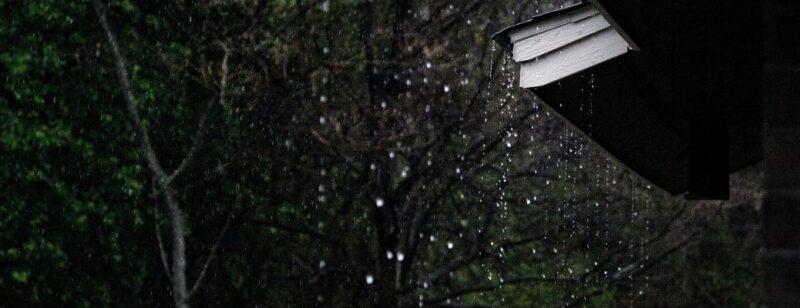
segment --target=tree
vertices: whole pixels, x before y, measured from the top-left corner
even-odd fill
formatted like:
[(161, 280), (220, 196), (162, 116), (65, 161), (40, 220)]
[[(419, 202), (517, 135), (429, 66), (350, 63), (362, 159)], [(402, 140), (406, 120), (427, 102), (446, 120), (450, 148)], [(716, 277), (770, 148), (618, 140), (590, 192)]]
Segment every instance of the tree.
[(514, 68), (488, 36), (497, 28), (567, 2), (473, 1), (456, 4), (444, 1), (271, 1), (135, 3), (109, 0), (106, 9), (94, 2), (28, 1), (26, 10), (5, 10), (0, 40), (12, 49), (0, 55), (4, 76), (0, 114), (3, 131), (0, 155), (7, 162), (2, 171), (2, 217), (10, 232), (0, 235), (1, 296), (8, 305), (158, 305), (273, 306), (545, 305), (630, 303), (648, 297), (651, 270), (683, 247), (695, 243), (703, 226), (687, 213), (692, 204), (678, 203), (636, 178), (564, 123), (530, 93), (516, 88)]
[[(186, 266), (184, 225), (182, 211), (172, 182), (194, 163), (195, 157), (205, 141), (207, 128), (207, 119), (217, 102), (210, 100), (202, 114), (200, 122), (192, 145), (179, 165), (171, 173), (165, 170), (150, 139), (148, 130), (144, 125), (137, 109), (137, 100), (130, 83), (127, 62), (120, 49), (116, 37), (107, 20), (104, 7), (99, 1), (95, 0), (94, 6), (115, 60), (116, 70), (125, 100), (128, 116), (135, 129), (141, 150), (158, 190), (168, 208), (170, 224), (172, 231), (171, 269), (167, 264), (166, 257), (161, 241), (160, 232), (157, 233), (165, 269), (172, 283), (173, 296), (177, 307), (187, 307), (192, 295), (196, 292), (205, 276), (206, 271), (217, 249), (219, 241), (227, 230), (230, 220), (226, 221), (217, 241), (212, 247), (205, 263), (198, 277), (192, 286), (188, 284), (186, 276)], [(220, 90), (218, 96), (219, 104), (225, 106), (225, 93), (228, 76), (227, 62), (229, 54), (226, 49), (221, 65)]]

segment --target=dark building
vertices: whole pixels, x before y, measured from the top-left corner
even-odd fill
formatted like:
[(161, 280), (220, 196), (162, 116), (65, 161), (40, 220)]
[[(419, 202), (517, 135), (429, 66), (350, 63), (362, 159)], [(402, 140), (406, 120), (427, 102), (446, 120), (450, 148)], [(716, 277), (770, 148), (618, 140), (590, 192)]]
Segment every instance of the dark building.
[(521, 65), (520, 85), (530, 89), (555, 111), (632, 170), (672, 194), (685, 193), (689, 199), (726, 199), (728, 195), (728, 174), (765, 158), (767, 191), (762, 212), (765, 244), (764, 261), (764, 304), (771, 306), (800, 306), (800, 233), (794, 227), (800, 220), (800, 114), (797, 102), (800, 90), (800, 1), (688, 1), (592, 0), (542, 15), (503, 30), (494, 36)]

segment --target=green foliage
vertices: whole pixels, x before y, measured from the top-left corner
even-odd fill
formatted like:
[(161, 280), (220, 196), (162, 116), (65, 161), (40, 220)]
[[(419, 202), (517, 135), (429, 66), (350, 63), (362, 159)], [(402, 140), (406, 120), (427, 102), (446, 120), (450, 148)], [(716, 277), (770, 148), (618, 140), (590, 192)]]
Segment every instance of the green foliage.
[(25, 9), (11, 8), (19, 3), (0, 3), (5, 16), (0, 25), (0, 43), (9, 47), (0, 54), (1, 74), (5, 79), (0, 90), (0, 160), (4, 162), (0, 174), (0, 214), (4, 231), (0, 237), (1, 297), (7, 305), (112, 305), (112, 299), (142, 302), (135, 294), (143, 288), (151, 262), (141, 257), (140, 241), (130, 239), (149, 235), (151, 227), (145, 226), (144, 221), (150, 219), (152, 211), (143, 209), (147, 178), (137, 161), (138, 155), (132, 148), (131, 130), (123, 119), (117, 104), (101, 98), (108, 95), (111, 84), (104, 82), (110, 76), (96, 63), (99, 43), (95, 25), (85, 21), (96, 20), (86, 1), (25, 1)]
[[(449, 302), (523, 307), (576, 303), (607, 308), (639, 300), (665, 300), (677, 294), (630, 295), (647, 288), (640, 275), (611, 281), (606, 273), (667, 248), (671, 242), (644, 247), (643, 241), (661, 230), (674, 205), (638, 181), (627, 179), (607, 158), (593, 154), (590, 148), (523, 93), (510, 90), (514, 74), (489, 39), (491, 19), (511, 23), (510, 12), (535, 11), (537, 7), (514, 0), (462, 10), (446, 1), (222, 1), (153, 3), (121, 0), (107, 3), (109, 18), (127, 58), (137, 106), (164, 167), (174, 171), (191, 147), (205, 104), (214, 101), (207, 138), (195, 164), (174, 182), (185, 213), (190, 281), (196, 278), (229, 213), (235, 217), (193, 302), (196, 306), (380, 306), (390, 300), (411, 306), (472, 287), (484, 286), (487, 290), (451, 297)], [(111, 55), (90, 1), (30, 0), (25, 2), (2, 0), (0, 12), (0, 160), (0, 306), (170, 306), (170, 284), (162, 267), (156, 225), (166, 234), (170, 228), (126, 111)], [(752, 302), (753, 250), (739, 249), (740, 235), (723, 227), (712, 231), (716, 246), (697, 245), (665, 267), (678, 274), (685, 267), (701, 268), (692, 277), (733, 305)], [(480, 258), (424, 287), (422, 283), (429, 273), (473, 254)], [(229, 79), (222, 90), (224, 48), (231, 48)], [(579, 281), (546, 280), (585, 274)], [(537, 236), (514, 248), (502, 244)], [(600, 266), (603, 257), (618, 250), (623, 252)], [(649, 283), (668, 291), (676, 287), (659, 285), (655, 274)], [(402, 233), (414, 223), (422, 225), (411, 234)], [(407, 256), (402, 267), (397, 258), (403, 248)], [(721, 252), (730, 257), (704, 263)], [(529, 283), (507, 283), (516, 279), (533, 277)], [(238, 197), (245, 201), (238, 209), (230, 207)], [(375, 284), (365, 284), (366, 274), (374, 275)], [(376, 197), (385, 200), (385, 207), (376, 208)], [(512, 120), (527, 111), (532, 112), (517, 123)]]

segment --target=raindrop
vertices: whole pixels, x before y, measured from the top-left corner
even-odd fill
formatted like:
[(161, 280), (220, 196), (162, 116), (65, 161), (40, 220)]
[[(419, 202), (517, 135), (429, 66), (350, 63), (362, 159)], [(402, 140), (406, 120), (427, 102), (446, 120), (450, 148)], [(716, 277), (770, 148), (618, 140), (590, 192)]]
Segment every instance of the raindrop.
[(447, 244), (447, 248), (449, 249), (453, 249), (454, 245), (452, 242), (448, 241)]
[(383, 207), (384, 203), (384, 200), (381, 198), (376, 198), (375, 202), (377, 207)]
[(374, 280), (374, 277), (372, 275), (368, 274), (367, 276), (366, 274), (366, 283), (369, 285), (373, 284)]

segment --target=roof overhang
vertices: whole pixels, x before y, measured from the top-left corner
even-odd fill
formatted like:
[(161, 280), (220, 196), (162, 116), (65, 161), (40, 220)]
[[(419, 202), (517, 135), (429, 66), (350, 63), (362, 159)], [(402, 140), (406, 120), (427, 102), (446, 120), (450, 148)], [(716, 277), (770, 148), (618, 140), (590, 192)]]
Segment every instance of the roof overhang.
[(705, 1), (671, 0), (667, 1), (607, 0), (601, 2), (589, 1), (534, 17), (530, 20), (504, 29), (493, 36), (521, 64), (520, 85), (529, 88), (549, 106), (632, 170), (672, 194), (688, 192), (690, 198), (725, 199), (728, 193), (727, 174), (757, 162), (761, 159), (761, 12), (760, 1)]

